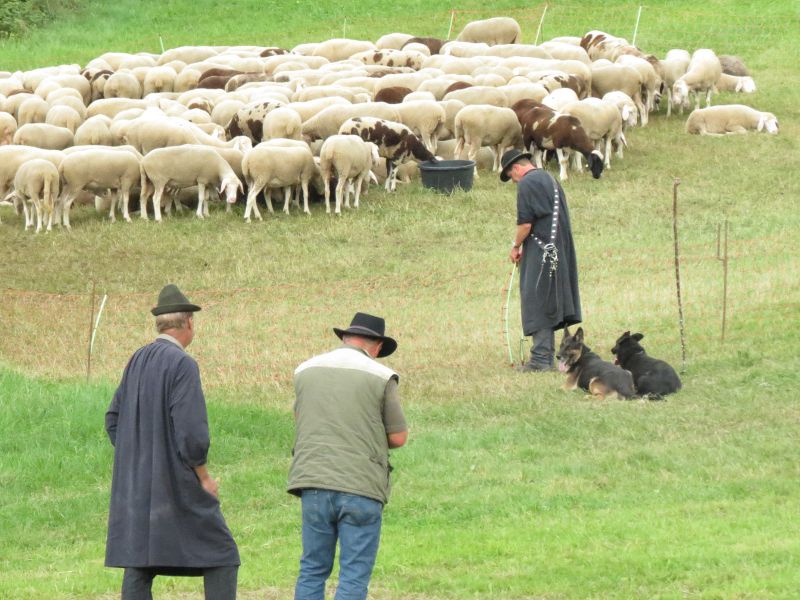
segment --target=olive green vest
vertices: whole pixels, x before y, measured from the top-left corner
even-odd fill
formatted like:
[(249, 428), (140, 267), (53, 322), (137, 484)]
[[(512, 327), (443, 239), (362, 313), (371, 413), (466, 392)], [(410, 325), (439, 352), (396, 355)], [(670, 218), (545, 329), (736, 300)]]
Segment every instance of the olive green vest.
[(387, 433), (383, 422), (383, 407), (385, 387), (389, 379), (398, 377), (396, 373), (371, 358), (364, 352), (352, 346), (343, 346), (331, 352), (314, 357), (300, 365), (294, 373), (296, 432), (292, 463), (289, 474), (288, 491), (297, 495), (305, 488), (325, 489), (361, 495), (386, 503), (390, 492)]

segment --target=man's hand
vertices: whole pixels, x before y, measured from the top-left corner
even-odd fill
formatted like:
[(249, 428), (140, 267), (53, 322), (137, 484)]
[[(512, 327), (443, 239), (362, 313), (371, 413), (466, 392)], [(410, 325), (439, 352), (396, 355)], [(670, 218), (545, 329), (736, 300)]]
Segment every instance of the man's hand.
[(522, 252), (521, 248), (517, 247), (517, 248), (512, 247), (512, 248), (509, 255), (510, 261), (516, 264), (517, 264), (521, 258), (522, 254)]
[(211, 477), (205, 465), (200, 465), (202, 466), (195, 467), (194, 470), (204, 490), (216, 498), (218, 498), (218, 482)]
[(214, 479), (209, 476), (205, 479), (201, 480), (201, 484), (204, 490), (216, 498), (218, 498), (218, 482)]

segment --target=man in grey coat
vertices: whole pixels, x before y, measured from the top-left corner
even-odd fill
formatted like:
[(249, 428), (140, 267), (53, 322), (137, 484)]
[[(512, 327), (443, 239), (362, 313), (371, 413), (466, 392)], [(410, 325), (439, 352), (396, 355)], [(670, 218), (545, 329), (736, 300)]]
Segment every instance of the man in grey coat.
[(566, 198), (560, 184), (544, 170), (536, 168), (530, 161), (530, 153), (512, 149), (503, 154), (501, 161), (501, 181), (513, 180), (517, 185), (517, 225), (509, 257), (512, 262), (519, 264), (521, 305), (523, 333), (533, 338), (530, 359), (518, 369), (524, 372), (548, 371), (554, 368), (555, 341), (554, 330), (582, 322), (576, 258)]
[(204, 576), (206, 600), (228, 600), (236, 597), (238, 567), (240, 563), (237, 546), (223, 518), (218, 499), (218, 486), (207, 470), (206, 463), (210, 442), (205, 402), (197, 362), (184, 351), (194, 338), (193, 314), (201, 308), (189, 302), (174, 284), (162, 288), (157, 306), (152, 309), (159, 334), (155, 341), (137, 350), (130, 360), (105, 417), (105, 427), (115, 449), (105, 566), (124, 568), (122, 600), (150, 600), (153, 578), (158, 575)]

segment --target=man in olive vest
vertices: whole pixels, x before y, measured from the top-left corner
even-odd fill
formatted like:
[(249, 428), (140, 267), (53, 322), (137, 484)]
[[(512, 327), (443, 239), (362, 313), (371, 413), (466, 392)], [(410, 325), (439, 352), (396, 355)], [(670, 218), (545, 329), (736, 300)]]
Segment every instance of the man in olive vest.
[(383, 506), (388, 500), (390, 489), (389, 449), (404, 446), (408, 433), (398, 394), (398, 374), (373, 359), (391, 355), (397, 347), (396, 340), (384, 335), (385, 319), (357, 312), (348, 329), (333, 329), (343, 343), (340, 348), (312, 358), (300, 365), (294, 373), (296, 435), (287, 491), (302, 498), (302, 553), (294, 600), (324, 600), (325, 584), (332, 570), (338, 539), (340, 570), (335, 600), (365, 600), (378, 549)]

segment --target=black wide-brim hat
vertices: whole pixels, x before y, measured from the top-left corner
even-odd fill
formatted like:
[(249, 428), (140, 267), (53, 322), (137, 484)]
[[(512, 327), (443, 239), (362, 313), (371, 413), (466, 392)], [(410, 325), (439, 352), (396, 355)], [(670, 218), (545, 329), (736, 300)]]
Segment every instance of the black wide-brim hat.
[(160, 292), (157, 305), (151, 309), (151, 313), (155, 316), (171, 313), (200, 311), (201, 307), (191, 303), (188, 299), (178, 288), (175, 284), (167, 284)]
[(397, 342), (391, 337), (384, 335), (385, 329), (385, 321), (383, 318), (371, 315), (365, 313), (357, 312), (354, 317), (349, 327), (345, 330), (333, 327), (334, 332), (341, 340), (345, 334), (350, 334), (380, 340), (383, 344), (377, 357), (385, 357), (390, 355), (397, 349)]
[(506, 182), (511, 178), (507, 172), (507, 169), (517, 161), (523, 159), (531, 159), (531, 153), (522, 151), (517, 149), (510, 149), (504, 153), (501, 159), (501, 163), (500, 178), (502, 182)]

